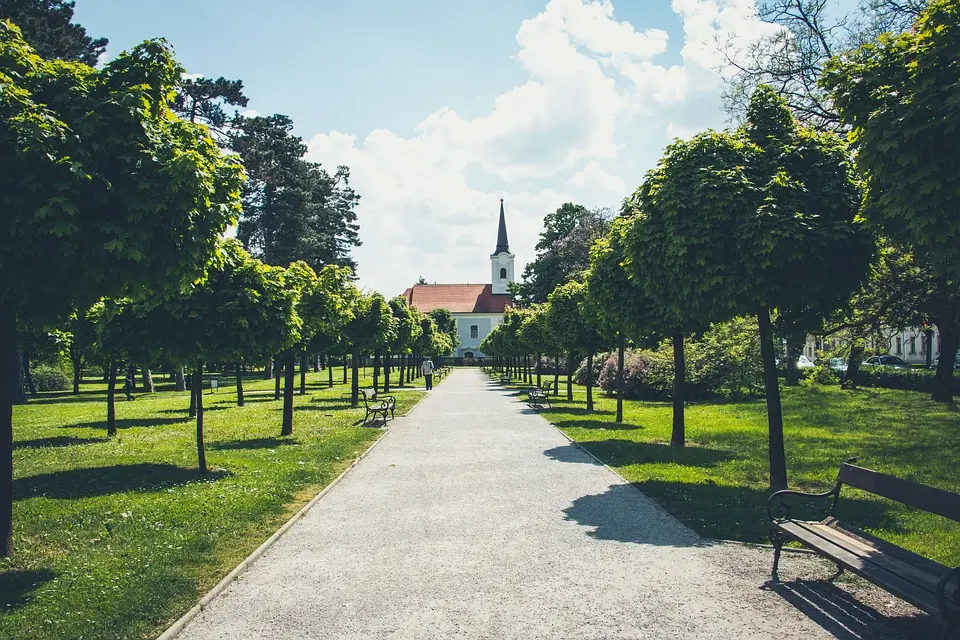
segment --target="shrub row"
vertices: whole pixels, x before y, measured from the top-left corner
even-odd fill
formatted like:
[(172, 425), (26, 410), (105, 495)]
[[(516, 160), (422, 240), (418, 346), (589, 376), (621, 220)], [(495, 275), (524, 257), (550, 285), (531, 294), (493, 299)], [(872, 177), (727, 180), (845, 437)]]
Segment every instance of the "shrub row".
[[(899, 369), (891, 367), (873, 366), (860, 367), (856, 380), (859, 386), (931, 392), (935, 374), (935, 370), (918, 368), (904, 369)], [(960, 393), (960, 383), (954, 375), (954, 393)]]

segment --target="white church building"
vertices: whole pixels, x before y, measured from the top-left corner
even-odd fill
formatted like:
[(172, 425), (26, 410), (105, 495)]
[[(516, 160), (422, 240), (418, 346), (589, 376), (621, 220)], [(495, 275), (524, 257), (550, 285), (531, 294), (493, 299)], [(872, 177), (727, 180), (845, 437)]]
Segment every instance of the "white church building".
[(456, 320), (459, 337), (459, 345), (452, 356), (459, 358), (485, 358), (479, 347), (484, 338), (502, 321), (511, 298), (508, 290), (509, 284), (515, 281), (515, 256), (509, 249), (503, 203), (501, 198), (496, 249), (490, 256), (491, 266), (491, 281), (487, 284), (417, 284), (405, 291), (404, 295), (409, 305), (424, 313), (440, 308), (448, 309)]

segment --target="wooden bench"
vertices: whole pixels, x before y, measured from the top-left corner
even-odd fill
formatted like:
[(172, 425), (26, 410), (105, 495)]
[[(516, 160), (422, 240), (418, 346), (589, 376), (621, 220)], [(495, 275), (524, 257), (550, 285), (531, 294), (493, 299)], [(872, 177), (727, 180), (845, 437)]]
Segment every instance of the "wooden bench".
[(375, 392), (370, 399), (372, 400), (386, 403), (388, 409), (390, 413), (390, 418), (393, 420), (396, 403), (396, 397), (392, 395), (383, 394)]
[[(873, 536), (838, 519), (837, 512), (841, 488), (846, 485), (931, 513), (960, 522), (960, 494), (928, 486), (881, 473), (855, 465), (855, 458), (841, 464), (836, 485), (826, 493), (812, 494), (789, 490), (775, 492), (768, 500), (767, 509), (771, 524), (771, 537), (774, 547), (773, 582), (779, 581), (778, 568), (782, 546), (788, 540), (796, 540), (837, 564), (839, 575), (846, 569), (870, 581), (920, 609), (940, 618), (944, 625), (943, 638), (960, 637), (960, 568), (951, 568)], [(787, 499), (791, 498), (832, 500), (829, 514), (823, 521), (806, 521), (791, 518)]]
[(368, 396), (365, 390), (360, 389), (359, 393), (363, 401), (366, 411), (362, 424), (366, 426), (368, 421), (375, 422), (378, 415), (382, 416), (384, 425), (386, 425), (391, 408), (388, 402), (383, 399), (379, 399), (374, 395)]
[(545, 403), (547, 409), (551, 407), (550, 401), (549, 397), (554, 386), (553, 381), (543, 382), (540, 388), (533, 387), (528, 390), (528, 405), (536, 407), (543, 407)]

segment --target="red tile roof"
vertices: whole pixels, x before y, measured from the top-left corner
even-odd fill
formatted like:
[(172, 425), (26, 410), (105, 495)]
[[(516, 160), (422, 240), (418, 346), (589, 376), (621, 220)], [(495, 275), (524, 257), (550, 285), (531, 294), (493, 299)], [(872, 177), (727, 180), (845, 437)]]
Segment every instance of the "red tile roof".
[(446, 308), (453, 313), (503, 313), (510, 302), (510, 296), (506, 294), (492, 294), (492, 284), (419, 284), (405, 290), (404, 295), (410, 305), (425, 313), (440, 308)]

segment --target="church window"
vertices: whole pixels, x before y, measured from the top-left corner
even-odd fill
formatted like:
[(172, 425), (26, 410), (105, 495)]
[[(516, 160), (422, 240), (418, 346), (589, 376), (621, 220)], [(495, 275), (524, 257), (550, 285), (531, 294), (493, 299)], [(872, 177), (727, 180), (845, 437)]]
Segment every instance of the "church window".
[(477, 339), (478, 337), (478, 326), (476, 325), (471, 325), (470, 328), (470, 338), (473, 339)]
[(506, 279), (507, 277), (507, 272), (505, 268), (501, 268), (500, 271), (500, 279)]

